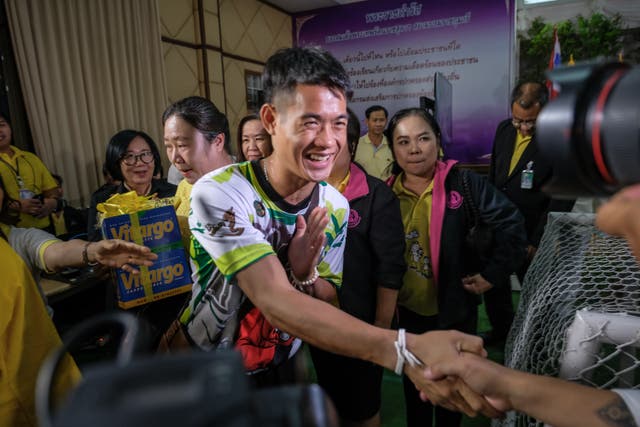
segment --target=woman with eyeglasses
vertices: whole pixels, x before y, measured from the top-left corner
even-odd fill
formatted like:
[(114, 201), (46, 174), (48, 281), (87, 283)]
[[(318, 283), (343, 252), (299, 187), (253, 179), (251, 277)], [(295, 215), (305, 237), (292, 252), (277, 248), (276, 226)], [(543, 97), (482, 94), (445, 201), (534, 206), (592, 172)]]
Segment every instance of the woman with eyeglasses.
[(93, 193), (91, 199), (88, 221), (88, 240), (92, 241), (101, 240), (101, 232), (97, 227), (97, 212), (96, 208), (98, 204), (104, 202), (113, 195), (134, 191), (140, 196), (151, 195), (160, 198), (170, 197), (174, 196), (177, 187), (161, 178), (163, 173), (159, 152), (157, 146), (151, 137), (144, 132), (135, 130), (122, 130), (114, 135), (107, 145), (105, 165), (110, 175), (121, 183), (117, 185), (107, 186)]
[(265, 131), (259, 116), (255, 114), (251, 114), (242, 118), (238, 126), (237, 139), (237, 156), (239, 162), (257, 160), (269, 156), (273, 151), (270, 134)]

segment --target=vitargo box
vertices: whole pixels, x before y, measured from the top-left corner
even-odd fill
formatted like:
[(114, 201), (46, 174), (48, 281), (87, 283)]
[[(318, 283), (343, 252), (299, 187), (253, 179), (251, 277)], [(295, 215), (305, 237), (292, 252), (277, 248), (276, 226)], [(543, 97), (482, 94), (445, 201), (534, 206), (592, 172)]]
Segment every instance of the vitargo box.
[(119, 306), (126, 309), (192, 290), (189, 265), (183, 246), (177, 219), (173, 206), (162, 206), (127, 214), (113, 216), (104, 218), (101, 226), (104, 239), (120, 239), (137, 243), (148, 247), (159, 256), (152, 266), (138, 266), (140, 272), (137, 276), (120, 269), (115, 269), (115, 278)]

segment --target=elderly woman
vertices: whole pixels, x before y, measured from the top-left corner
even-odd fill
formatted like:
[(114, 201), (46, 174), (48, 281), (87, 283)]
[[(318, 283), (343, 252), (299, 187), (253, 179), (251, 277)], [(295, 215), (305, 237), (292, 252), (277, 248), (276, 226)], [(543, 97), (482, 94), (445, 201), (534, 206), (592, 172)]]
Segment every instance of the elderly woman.
[(153, 139), (147, 134), (141, 131), (133, 130), (122, 130), (114, 135), (109, 142), (106, 151), (106, 159), (105, 164), (108, 172), (114, 180), (121, 181), (116, 185), (104, 186), (92, 194), (88, 217), (88, 240), (95, 241), (101, 239), (101, 233), (97, 226), (97, 212), (96, 208), (98, 204), (104, 202), (113, 195), (134, 191), (140, 196), (153, 195), (158, 198), (171, 197), (176, 193), (176, 186), (167, 182), (163, 179), (153, 178), (162, 175), (162, 169), (159, 151)]
[(271, 136), (265, 130), (260, 119), (256, 114), (246, 116), (241, 119), (238, 127), (237, 138), (237, 147), (238, 161), (250, 161), (257, 160), (269, 156), (273, 150), (271, 142)]
[[(508, 277), (524, 259), (526, 251), (523, 217), (509, 200), (483, 178), (471, 172), (465, 172), (472, 201), (463, 201), (462, 171), (454, 167), (456, 160), (441, 161), (438, 157), (440, 148), (440, 129), (434, 118), (425, 109), (409, 108), (397, 112), (390, 120), (386, 133), (394, 157), (396, 174), (388, 179), (393, 191), (399, 198), (406, 243), (405, 257), (408, 266), (398, 296), (399, 327), (415, 334), (437, 329), (455, 329), (472, 334), (476, 333), (478, 295), (495, 286), (508, 286)], [(474, 257), (465, 250), (465, 237), (473, 218), (466, 218), (463, 203), (475, 204), (481, 221), (493, 227), (494, 243), (487, 261), (478, 272), (471, 266)], [(409, 379), (404, 377), (404, 387), (408, 426), (432, 426), (433, 406), (420, 400), (418, 392)], [(435, 411), (436, 426), (458, 426), (462, 415), (438, 407)]]

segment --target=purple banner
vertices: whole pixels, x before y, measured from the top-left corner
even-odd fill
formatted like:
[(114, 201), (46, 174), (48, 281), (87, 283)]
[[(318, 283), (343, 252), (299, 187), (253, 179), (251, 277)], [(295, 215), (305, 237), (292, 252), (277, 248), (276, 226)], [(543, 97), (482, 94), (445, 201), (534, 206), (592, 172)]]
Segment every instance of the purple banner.
[(351, 77), (354, 93), (350, 106), (359, 117), (364, 127), (364, 111), (369, 105), (380, 104), (387, 108), (391, 114), (402, 108), (420, 106), (420, 96), (434, 99), (434, 74), (441, 72), (453, 86), (452, 113), (453, 128), (450, 142), (445, 148), (445, 157), (457, 159), (465, 163), (480, 164), (487, 163), (496, 126), (510, 114), (509, 102), (512, 58), (514, 50), (514, 0), (460, 0), (449, 2), (431, 0), (404, 2), (385, 0), (371, 0), (294, 15), (294, 39), (297, 46), (320, 46), (332, 52), (343, 64)]

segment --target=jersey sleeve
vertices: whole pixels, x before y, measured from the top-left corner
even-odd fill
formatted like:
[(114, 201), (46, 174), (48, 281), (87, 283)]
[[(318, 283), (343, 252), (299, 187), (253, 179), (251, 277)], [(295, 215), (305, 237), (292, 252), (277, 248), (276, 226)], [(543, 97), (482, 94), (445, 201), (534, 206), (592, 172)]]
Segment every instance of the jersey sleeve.
[(270, 254), (274, 254), (272, 247), (265, 237), (264, 233), (255, 228), (250, 218), (251, 212), (251, 197), (253, 190), (248, 182), (233, 173), (234, 168), (228, 168), (222, 172), (208, 176), (200, 180), (194, 185), (191, 197), (191, 203), (192, 213), (189, 218), (190, 229), (194, 238), (211, 257), (220, 271), (229, 279), (233, 277), (238, 272), (264, 257)]

